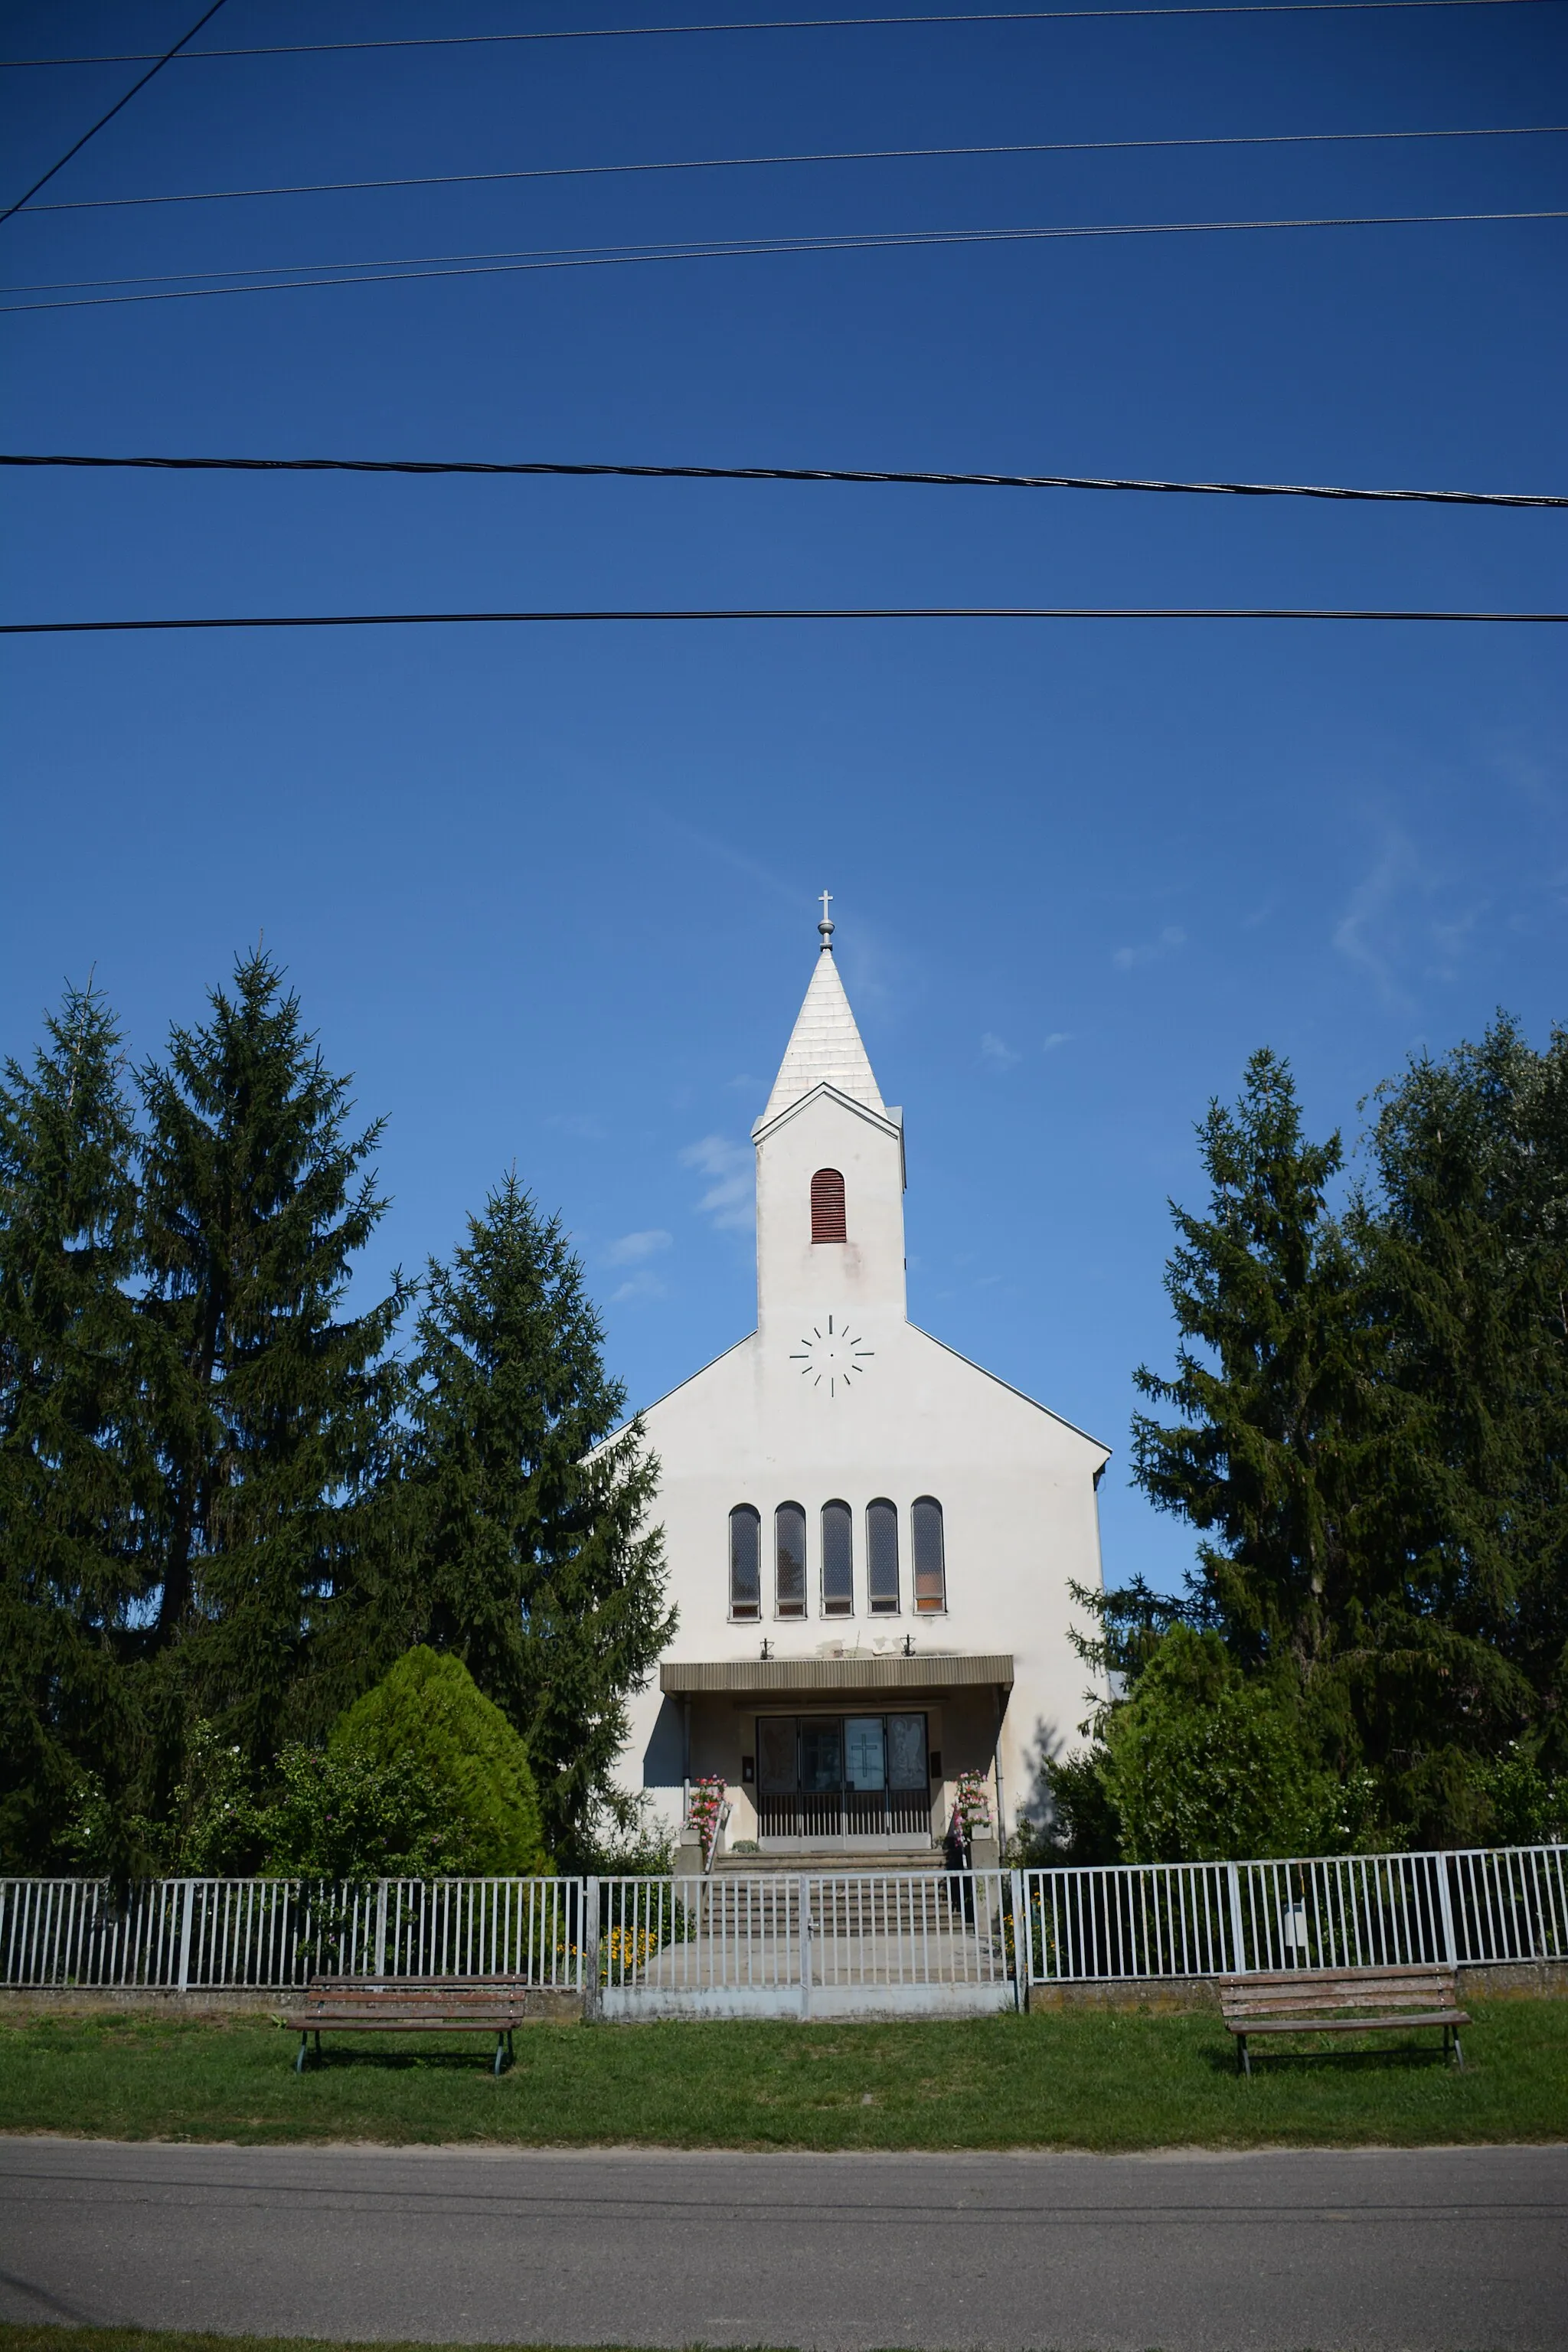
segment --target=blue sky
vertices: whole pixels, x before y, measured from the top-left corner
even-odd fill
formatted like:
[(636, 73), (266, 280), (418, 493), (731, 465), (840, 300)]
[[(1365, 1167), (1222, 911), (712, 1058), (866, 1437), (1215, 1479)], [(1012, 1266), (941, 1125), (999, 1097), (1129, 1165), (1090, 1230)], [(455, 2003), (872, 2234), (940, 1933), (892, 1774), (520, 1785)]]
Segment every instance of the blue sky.
[[(263, 930), (366, 1112), (389, 1115), (381, 1172), (395, 1202), (371, 1276), (445, 1249), (510, 1162), (576, 1235), (632, 1398), (647, 1402), (750, 1328), (749, 1141), (811, 969), (816, 891), (833, 889), (842, 971), (884, 1094), (907, 1109), (911, 1313), (1118, 1449), (1102, 1491), (1107, 1572), (1177, 1579), (1192, 1542), (1126, 1486), (1132, 1366), (1169, 1362), (1166, 1196), (1199, 1197), (1192, 1124), (1263, 1042), (1291, 1056), (1313, 1128), (1359, 1129), (1358, 1102), (1413, 1051), (1444, 1048), (1507, 1004), (1538, 1040), (1563, 1010), (1565, 679), (1561, 635), (1542, 629), (963, 624), (13, 640), (5, 646), (0, 1046), (24, 1052), (64, 978), (95, 970), (144, 1053)], [(1563, 479), (1566, 224), (1529, 222), (1170, 236), (705, 260), (11, 314), (3, 400), (7, 447), (893, 466), (1559, 489)], [(927, 489), (35, 475), (4, 481), (5, 617), (571, 604), (1169, 602), (1557, 606), (1568, 602), (1560, 516)], [(47, 192), (56, 201), (321, 180), (897, 145), (1488, 127), (1568, 121), (1568, 19), (1545, 5), (1326, 16), (884, 27), (251, 59), (173, 67)], [(789, 166), (47, 215), (3, 229), (5, 285), (691, 237), (1563, 206), (1568, 140), (1531, 138)], [(663, 20), (670, 10), (230, 2), (203, 40), (235, 44)], [(19, 193), (136, 69), (0, 75), (10, 179)], [(73, 0), (4, 10), (6, 56), (166, 46), (198, 10)]]

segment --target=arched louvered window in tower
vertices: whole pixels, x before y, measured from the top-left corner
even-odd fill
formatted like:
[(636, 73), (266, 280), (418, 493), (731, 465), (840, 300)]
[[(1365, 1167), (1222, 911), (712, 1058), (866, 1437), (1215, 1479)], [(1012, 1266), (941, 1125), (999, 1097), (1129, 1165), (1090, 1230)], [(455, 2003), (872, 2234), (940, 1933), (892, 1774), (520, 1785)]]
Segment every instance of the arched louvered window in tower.
[(913, 1559), (914, 1602), (917, 1613), (942, 1613), (945, 1610), (945, 1573), (942, 1508), (941, 1503), (930, 1496), (918, 1498), (911, 1507), (911, 1541)]
[(867, 1584), (869, 1612), (875, 1614), (898, 1613), (900, 1607), (898, 1513), (895, 1504), (884, 1498), (871, 1501), (867, 1509)]
[(844, 1178), (837, 1170), (823, 1168), (813, 1174), (810, 1190), (812, 1234), (813, 1244), (844, 1243), (847, 1239), (846, 1197)]
[(760, 1515), (752, 1507), (745, 1506), (731, 1509), (729, 1519), (730, 1541), (730, 1614), (732, 1619), (757, 1620), (761, 1613), (760, 1569)]
[(847, 1616), (854, 1612), (853, 1570), (853, 1515), (847, 1503), (835, 1499), (824, 1505), (822, 1512), (822, 1608), (824, 1616)]
[(797, 1503), (784, 1503), (775, 1512), (776, 1582), (775, 1591), (776, 1615), (781, 1618), (803, 1618), (806, 1615), (805, 1512)]

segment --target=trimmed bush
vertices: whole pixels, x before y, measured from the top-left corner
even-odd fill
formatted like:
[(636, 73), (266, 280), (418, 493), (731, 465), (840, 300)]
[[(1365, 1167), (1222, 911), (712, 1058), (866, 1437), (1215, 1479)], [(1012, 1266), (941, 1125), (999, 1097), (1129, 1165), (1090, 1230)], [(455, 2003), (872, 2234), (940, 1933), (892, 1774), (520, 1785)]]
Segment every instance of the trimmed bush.
[(468, 1829), (476, 1869), (488, 1875), (533, 1874), (551, 1867), (543, 1848), (537, 1788), (522, 1740), (498, 1707), (481, 1693), (460, 1660), (421, 1645), (402, 1655), (379, 1684), (342, 1715), (330, 1738), (330, 1752), (336, 1757), (357, 1755), (384, 1767), (410, 1757)]

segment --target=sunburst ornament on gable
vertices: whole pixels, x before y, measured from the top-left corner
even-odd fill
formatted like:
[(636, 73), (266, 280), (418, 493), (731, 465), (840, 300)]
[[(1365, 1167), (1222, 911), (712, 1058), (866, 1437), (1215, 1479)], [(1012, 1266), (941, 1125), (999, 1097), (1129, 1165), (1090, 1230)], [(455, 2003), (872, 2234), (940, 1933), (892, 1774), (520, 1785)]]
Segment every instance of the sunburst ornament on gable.
[(859, 1334), (849, 1333), (841, 1318), (829, 1314), (823, 1328), (814, 1327), (789, 1358), (799, 1364), (802, 1375), (816, 1389), (826, 1386), (830, 1402), (836, 1398), (838, 1386), (847, 1389), (867, 1370), (876, 1352)]

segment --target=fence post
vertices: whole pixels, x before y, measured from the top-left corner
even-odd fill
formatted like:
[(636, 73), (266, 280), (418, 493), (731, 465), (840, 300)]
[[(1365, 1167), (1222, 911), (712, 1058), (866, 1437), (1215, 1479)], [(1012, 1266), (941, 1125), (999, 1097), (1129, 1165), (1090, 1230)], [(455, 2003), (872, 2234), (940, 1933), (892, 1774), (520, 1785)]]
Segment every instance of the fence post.
[(812, 1969), (812, 1926), (810, 1907), (810, 1880), (803, 1874), (797, 1881), (799, 1913), (799, 1942), (801, 1985), (801, 2017), (804, 2021), (809, 2020)]
[(378, 1886), (374, 1959), (374, 1974), (378, 1979), (385, 1975), (385, 1946), (388, 1895), (386, 1879), (383, 1878)]
[(601, 1882), (595, 1877), (582, 1882), (583, 1931), (580, 1939), (579, 1969), (584, 2021), (601, 2018), (603, 2008), (601, 1975)]
[(1244, 1928), (1240, 1890), (1239, 1867), (1235, 1862), (1226, 1864), (1227, 1878), (1232, 1944), (1232, 1973), (1247, 1972)]
[(1445, 1961), (1450, 1967), (1457, 1967), (1458, 1958), (1456, 1938), (1447, 1854), (1440, 1853), (1435, 1858), (1435, 1867), (1436, 1872)]
[(188, 1990), (190, 1948), (192, 1933), (195, 1881), (187, 1878), (182, 1884), (183, 1897), (178, 1969), (178, 1990), (183, 1994)]
[(1015, 1868), (1011, 1874), (1011, 1896), (1013, 1928), (1014, 1970), (1016, 2008), (1020, 2013), (1026, 2008), (1027, 1988), (1032, 1976), (1032, 1931), (1026, 1906), (1024, 1872)]

